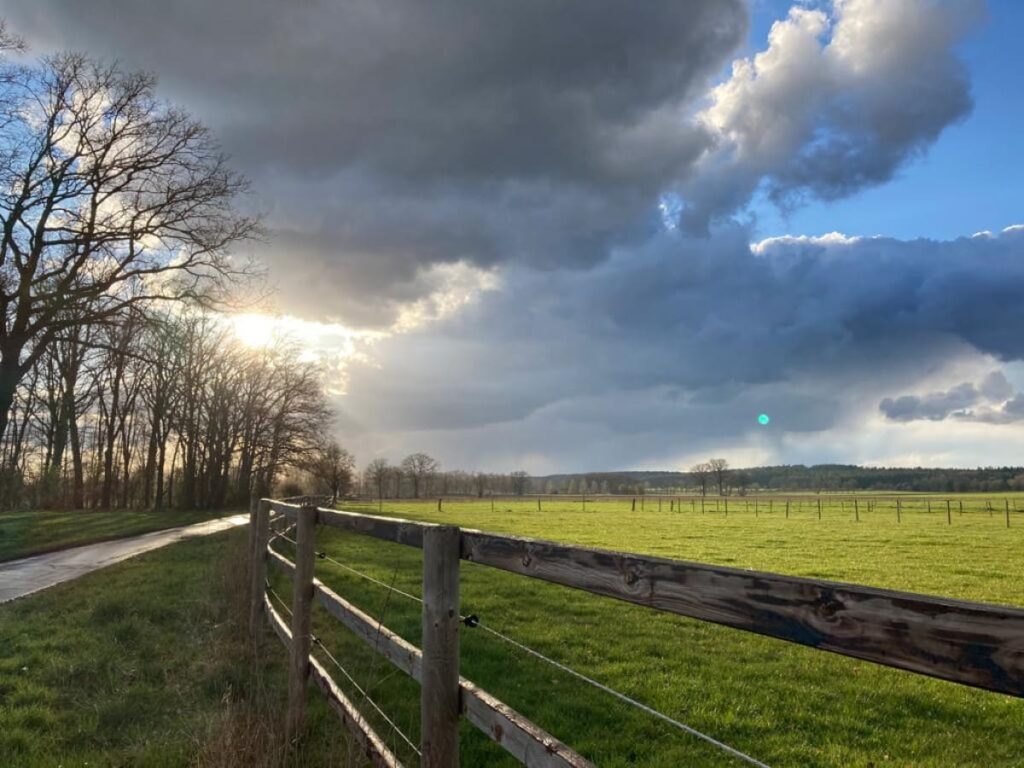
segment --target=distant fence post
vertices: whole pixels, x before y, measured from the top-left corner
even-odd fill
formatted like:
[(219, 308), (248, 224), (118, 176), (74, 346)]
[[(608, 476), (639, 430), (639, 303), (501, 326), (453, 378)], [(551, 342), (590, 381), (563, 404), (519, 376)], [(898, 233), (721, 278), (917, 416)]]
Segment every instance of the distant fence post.
[(951, 513), (950, 500), (946, 499), (947, 515), (947, 525), (951, 525)]
[(298, 737), (304, 723), (306, 711), (306, 692), (310, 666), (309, 662), (311, 642), (311, 616), (315, 554), (315, 535), (317, 512), (316, 506), (302, 506), (297, 513), (296, 547), (293, 586), (291, 627), (292, 637), (288, 670), (288, 708), (286, 726), (286, 738), (289, 743)]
[(256, 499), (251, 508), (250, 520), (253, 529), (250, 534), (252, 543), (249, 624), (249, 633), (252, 638), (258, 637), (260, 625), (262, 619), (266, 577), (266, 551), (269, 539), (270, 505), (269, 501), (264, 499)]
[(1005, 517), (1006, 527), (1009, 528), (1010, 526), (1010, 517), (1009, 500), (1004, 498)]
[(460, 529), (454, 526), (440, 526), (423, 530), (422, 676), (421, 683), (421, 765), (425, 768), (457, 768), (459, 764), (459, 727), (460, 705), (459, 660), (460, 592), (459, 578)]

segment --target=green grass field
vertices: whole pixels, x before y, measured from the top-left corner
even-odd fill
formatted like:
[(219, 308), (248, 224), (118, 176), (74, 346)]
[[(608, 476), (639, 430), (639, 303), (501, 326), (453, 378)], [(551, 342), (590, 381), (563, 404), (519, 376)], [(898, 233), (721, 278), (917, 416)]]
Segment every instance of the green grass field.
[(166, 510), (159, 512), (140, 510), (30, 510), (32, 511), (0, 512), (0, 562), (79, 545), (144, 533), (202, 521), (227, 513), (207, 510), (190, 511)]
[(267, 629), (266, 651), (255, 660), (245, 633), (245, 597), (248, 588), (245, 565), (247, 530), (234, 531), (172, 545), (0, 607), (0, 767), (51, 768), (58, 766), (322, 766), (346, 764), (350, 740), (322, 699), (311, 699), (310, 726), (305, 744), (289, 758), (283, 748), (282, 730), (285, 690), (285, 657)]
[[(774, 766), (1019, 766), (1024, 764), (1024, 702), (738, 631), (638, 607), (466, 563), (462, 579), (463, 613), (477, 613), (485, 623), (536, 649)], [(386, 514), (628, 551), (1014, 605), (1024, 605), (1024, 515), (1015, 514), (1008, 530), (1002, 517), (982, 508), (953, 513), (948, 526), (945, 511), (904, 511), (900, 524), (887, 512), (861, 510), (859, 523), (850, 511), (827, 505), (819, 522), (816, 509), (746, 513), (740, 499), (730, 499), (730, 513), (668, 512), (667, 499), (660, 514), (649, 496), (642, 511), (630, 512), (628, 502), (588, 501), (586, 513), (578, 501), (545, 500), (539, 513), (533, 501), (461, 502), (410, 502), (384, 503)], [(739, 765), (734, 760), (478, 630), (465, 629), (462, 648), (463, 673), (598, 764), (616, 766)], [(418, 686), (388, 666), (317, 607), (314, 616), (315, 632), (407, 734), (417, 739)], [(342, 562), (415, 594), (419, 593), (421, 559), (418, 551), (321, 527), (319, 545)], [(419, 605), (319, 560), (317, 576), (411, 641), (419, 644)], [(514, 765), (504, 753), (464, 723), (463, 765)], [(405, 759), (413, 757), (387, 726), (377, 720), (379, 731)], [(273, 586), (287, 598), (287, 582), (275, 577)], [(377, 511), (376, 504), (344, 508)], [(290, 556), (287, 542), (276, 545)]]

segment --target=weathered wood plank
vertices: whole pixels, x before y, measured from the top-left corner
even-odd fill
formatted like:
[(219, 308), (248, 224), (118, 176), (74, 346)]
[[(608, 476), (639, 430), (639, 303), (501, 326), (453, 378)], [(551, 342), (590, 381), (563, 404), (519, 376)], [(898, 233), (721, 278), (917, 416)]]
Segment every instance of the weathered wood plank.
[(360, 746), (362, 753), (375, 768), (402, 768), (402, 765), (395, 755), (391, 752), (351, 701), (341, 690), (316, 658), (311, 656), (310, 663), (311, 677), (326, 697), (330, 706), (354, 735)]
[(593, 764), (541, 729), (511, 708), (463, 678), (460, 682), (462, 709), (466, 719), (517, 759), (523, 765), (533, 767), (594, 768)]
[[(341, 720), (353, 733), (362, 748), (362, 752), (377, 768), (402, 768), (401, 764), (334, 681), (316, 658), (310, 658), (311, 676)], [(264, 604), (267, 615), (273, 629), (287, 649), (291, 649), (291, 633), (281, 616), (277, 613), (270, 600), (269, 595), (264, 595)]]
[(314, 583), (315, 595), (324, 608), (369, 646), (382, 655), (398, 668), (419, 682), (421, 678), (421, 654), (420, 650), (358, 608), (342, 598), (317, 579)]
[(296, 557), (293, 578), (291, 632), (293, 640), (291, 645), (288, 669), (288, 706), (286, 724), (286, 734), (289, 743), (300, 734), (304, 725), (306, 712), (306, 692), (310, 671), (311, 621), (315, 552), (316, 509), (312, 506), (299, 509), (296, 539)]
[(321, 508), (318, 512), (318, 519), (321, 524), (417, 548), (423, 548), (423, 531), (438, 527), (437, 525), (402, 519), (325, 509)]
[[(512, 709), (464, 678), (460, 678), (461, 708), (468, 721), (525, 765), (538, 768), (592, 768), (592, 763)], [(380, 653), (397, 667), (417, 681), (421, 681), (422, 654), (420, 650), (316, 580), (314, 584), (316, 595), (325, 608), (368, 645)]]
[(454, 526), (441, 526), (424, 531), (423, 538), (422, 668), (421, 673), (421, 763), (424, 768), (459, 768), (459, 726), (460, 704), (459, 667), (460, 592), (460, 530)]
[(269, 501), (264, 500), (258, 500), (254, 508), (255, 514), (251, 519), (255, 521), (251, 532), (252, 548), (251, 554), (249, 631), (250, 637), (256, 638), (261, 621), (260, 613), (262, 609), (267, 562), (266, 554), (269, 537), (270, 513)]
[(267, 557), (267, 561), (270, 565), (279, 570), (290, 578), (294, 578), (295, 564), (276, 551), (266, 548)]
[(469, 561), (613, 598), (992, 691), (1024, 697), (1024, 610), (859, 586), (566, 545), (550, 542), (463, 530), (461, 556)]

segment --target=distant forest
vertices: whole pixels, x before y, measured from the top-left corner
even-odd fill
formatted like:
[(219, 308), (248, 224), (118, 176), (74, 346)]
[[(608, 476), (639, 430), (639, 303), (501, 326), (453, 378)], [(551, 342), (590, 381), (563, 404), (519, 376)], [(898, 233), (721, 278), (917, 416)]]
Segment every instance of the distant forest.
[[(880, 468), (851, 465), (825, 464), (812, 466), (800, 465), (769, 466), (726, 470), (724, 488), (726, 493), (739, 495), (767, 490), (824, 492), (849, 491), (999, 492), (1024, 489), (1024, 467), (994, 467), (971, 469), (941, 468)], [(635, 494), (701, 492), (700, 476), (692, 472), (664, 471), (618, 471), (614, 472), (551, 475), (531, 478), (532, 491), (538, 493), (604, 493)], [(707, 485), (707, 493), (716, 493), (717, 487), (712, 483)]]

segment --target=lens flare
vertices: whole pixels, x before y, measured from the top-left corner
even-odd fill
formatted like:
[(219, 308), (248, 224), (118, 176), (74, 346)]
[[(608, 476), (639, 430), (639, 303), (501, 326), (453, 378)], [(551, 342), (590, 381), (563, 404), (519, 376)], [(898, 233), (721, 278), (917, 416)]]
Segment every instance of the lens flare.
[(758, 423), (763, 426), (767, 426), (770, 422), (770, 418), (767, 414), (763, 413), (758, 416)]

